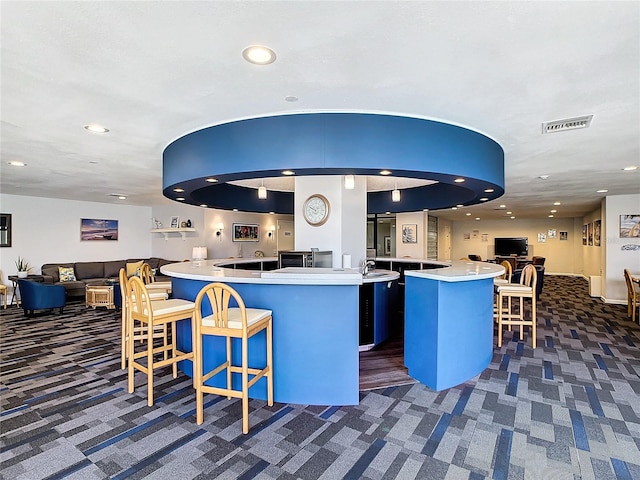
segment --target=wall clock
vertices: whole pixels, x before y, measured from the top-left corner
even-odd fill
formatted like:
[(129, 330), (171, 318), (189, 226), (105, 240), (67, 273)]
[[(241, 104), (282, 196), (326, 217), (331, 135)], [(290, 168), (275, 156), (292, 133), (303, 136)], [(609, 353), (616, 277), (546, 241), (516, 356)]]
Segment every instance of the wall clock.
[(318, 194), (313, 194), (306, 200), (303, 206), (303, 215), (305, 220), (312, 226), (319, 226), (324, 224), (328, 219), (330, 211), (330, 205), (328, 199), (322, 195)]

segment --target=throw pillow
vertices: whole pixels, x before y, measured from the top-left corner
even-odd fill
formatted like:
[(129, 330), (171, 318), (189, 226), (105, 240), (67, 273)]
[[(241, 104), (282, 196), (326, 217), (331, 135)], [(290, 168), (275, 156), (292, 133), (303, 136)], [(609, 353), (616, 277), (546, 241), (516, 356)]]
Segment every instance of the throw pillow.
[(141, 261), (133, 263), (126, 263), (126, 271), (127, 277), (135, 276), (139, 276), (140, 269), (144, 261), (141, 260)]
[(63, 282), (76, 281), (76, 279), (73, 267), (58, 267), (58, 270), (60, 282)]

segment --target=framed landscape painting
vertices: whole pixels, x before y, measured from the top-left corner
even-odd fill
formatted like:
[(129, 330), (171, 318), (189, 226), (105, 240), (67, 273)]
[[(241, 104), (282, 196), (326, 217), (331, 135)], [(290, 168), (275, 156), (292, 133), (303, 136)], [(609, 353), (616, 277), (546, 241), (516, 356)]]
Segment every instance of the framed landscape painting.
[(636, 214), (632, 214), (620, 215), (620, 227), (619, 234), (620, 238), (640, 238), (640, 213)]
[(105, 241), (114, 240), (118, 240), (118, 220), (94, 219), (81, 219), (81, 241), (107, 240)]

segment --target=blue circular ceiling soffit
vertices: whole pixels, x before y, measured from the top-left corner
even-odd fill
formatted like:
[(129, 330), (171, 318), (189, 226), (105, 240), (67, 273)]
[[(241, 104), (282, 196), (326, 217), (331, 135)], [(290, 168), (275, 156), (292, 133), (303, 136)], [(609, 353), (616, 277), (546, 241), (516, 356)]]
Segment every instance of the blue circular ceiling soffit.
[[(401, 202), (392, 202), (389, 191), (368, 192), (367, 213), (407, 212), (448, 208), (459, 204), (470, 205), (481, 203), (481, 198), (495, 199), (504, 194), (504, 152), (498, 143), (480, 133), (454, 125), (417, 118), (392, 115), (353, 113), (307, 113), (247, 119), (209, 127), (186, 135), (169, 144), (163, 152), (163, 194), (170, 199), (184, 198), (183, 203), (214, 208), (265, 213), (293, 214), (294, 193), (269, 190), (267, 200), (258, 200), (256, 189), (226, 183), (231, 181), (282, 176), (283, 170), (293, 170), (296, 176), (319, 175), (379, 175), (380, 170), (390, 170), (393, 176), (437, 181), (431, 185), (402, 189)], [(465, 178), (464, 183), (454, 183), (456, 178)], [(212, 177), (217, 183), (207, 183)]]

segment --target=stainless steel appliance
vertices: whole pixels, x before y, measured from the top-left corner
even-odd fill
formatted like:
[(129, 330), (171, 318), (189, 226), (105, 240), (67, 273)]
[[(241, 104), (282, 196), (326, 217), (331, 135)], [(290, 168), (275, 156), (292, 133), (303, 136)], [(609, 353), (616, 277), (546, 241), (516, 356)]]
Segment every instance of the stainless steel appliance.
[(278, 268), (293, 267), (302, 267), (319, 268), (323, 267), (330, 268), (333, 266), (332, 261), (332, 251), (278, 251)]

